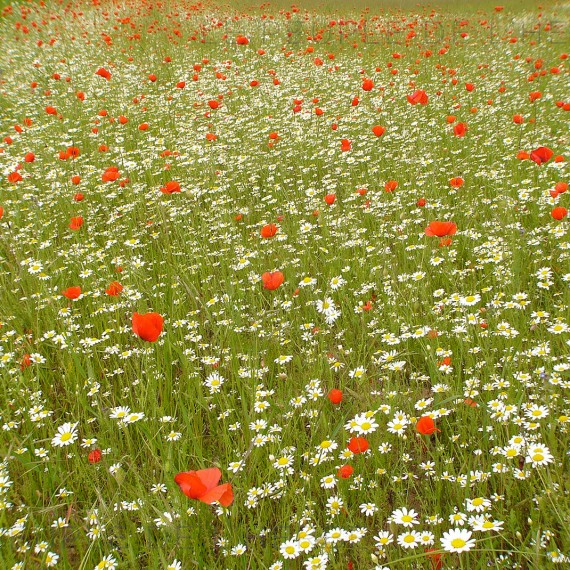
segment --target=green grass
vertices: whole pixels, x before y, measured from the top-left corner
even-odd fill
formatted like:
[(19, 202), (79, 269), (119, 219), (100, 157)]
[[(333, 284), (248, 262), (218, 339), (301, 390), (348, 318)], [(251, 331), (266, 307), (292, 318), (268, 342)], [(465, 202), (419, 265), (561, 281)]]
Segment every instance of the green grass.
[[(0, 55), (0, 205), (5, 209), (0, 224), (0, 453), (5, 459), (0, 476), (0, 549), (3, 567), (44, 568), (48, 552), (59, 555), (58, 568), (166, 568), (178, 559), (183, 568), (302, 569), (311, 557), (327, 555), (327, 568), (433, 568), (425, 547), (442, 554), (443, 568), (555, 568), (570, 557), (568, 481), (568, 315), (570, 271), (567, 219), (554, 220), (553, 206), (568, 206), (568, 193), (549, 194), (558, 182), (569, 182), (568, 112), (555, 102), (568, 102), (569, 13), (562, 4), (544, 2), (539, 35), (535, 3), (476, 4), (441, 2), (430, 6), (407, 2), (366, 5), (311, 2), (286, 17), (291, 4), (212, 6), (196, 10), (185, 4), (66, 7), (50, 2), (0, 17), (0, 35), (8, 47)], [(227, 510), (187, 498), (173, 480), (178, 472), (218, 467), (235, 492), (235, 501)], [(158, 312), (166, 319), (160, 340), (147, 343), (132, 332), (132, 313)], [(393, 519), (403, 507), (419, 513), (413, 530), (434, 535), (410, 550), (396, 542), (408, 529)], [(365, 435), (371, 451), (354, 455), (347, 451), (353, 418), (362, 425), (364, 413), (379, 425)], [(445, 551), (440, 540), (453, 528), (471, 529), (476, 545), (461, 554)], [(311, 551), (287, 561), (280, 549), (308, 526), (316, 542)], [(424, 232), (435, 221), (453, 220), (458, 230), (446, 246)], [(540, 165), (516, 155), (542, 146), (565, 159)], [(62, 448), (51, 443), (59, 426), (73, 424), (78, 438)], [(285, 282), (273, 292), (262, 287), (262, 273), (282, 270)], [(534, 444), (545, 446), (553, 461), (533, 466), (529, 452)], [(439, 433), (418, 435), (416, 421), (432, 413)], [(494, 532), (474, 530), (478, 513), (503, 524)], [(120, 406), (145, 416), (127, 425), (112, 416)], [(411, 106), (406, 98), (419, 88), (428, 92), (429, 104)], [(469, 126), (465, 137), (454, 136), (450, 115)], [(269, 222), (279, 225), (276, 237), (261, 239), (260, 229)], [(110, 165), (119, 168), (119, 180), (104, 183), (101, 176)], [(335, 407), (326, 396), (333, 387), (343, 391), (343, 402)], [(182, 192), (169, 195), (159, 191), (169, 181), (179, 181)], [(61, 291), (80, 285), (80, 298), (67, 300)], [(104, 292), (114, 280), (125, 287), (117, 297)], [(342, 464), (355, 468), (347, 480), (336, 476)], [(59, 159), (71, 145), (80, 149), (78, 158)], [(91, 465), (87, 454), (102, 449), (101, 462)], [(69, 229), (71, 217), (85, 219), (79, 231)], [(112, 73), (110, 82), (94, 74), (102, 66)], [(391, 532), (394, 541), (383, 547), (378, 535)], [(335, 528), (347, 531), (342, 541), (330, 539)], [(375, 81), (373, 91), (362, 90), (363, 77)], [(246, 47), (235, 44), (238, 33), (250, 38)], [(351, 151), (341, 152), (341, 139), (351, 140)], [(218, 374), (224, 379), (218, 389), (208, 387)], [(376, 124), (386, 127), (381, 138), (371, 132)], [(460, 189), (449, 186), (454, 177), (464, 178)], [(388, 180), (398, 181), (394, 192), (384, 190)], [(483, 497), (481, 512), (468, 501)], [(9, 182), (12, 173), (21, 172), (23, 181)], [(366, 27), (353, 25), (363, 11)]]

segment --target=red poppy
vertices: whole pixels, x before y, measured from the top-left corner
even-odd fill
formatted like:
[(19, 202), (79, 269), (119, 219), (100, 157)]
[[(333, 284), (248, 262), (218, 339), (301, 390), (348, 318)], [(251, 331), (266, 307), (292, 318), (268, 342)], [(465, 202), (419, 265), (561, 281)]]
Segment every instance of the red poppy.
[(261, 228), (260, 233), (262, 238), (270, 238), (276, 235), (278, 229), (276, 225), (276, 224), (269, 224), (265, 225)]
[(346, 479), (350, 477), (353, 473), (354, 472), (354, 468), (350, 465), (343, 465), (342, 467), (338, 469), (337, 474), (338, 478)]
[(542, 97), (542, 96), (541, 92), (537, 91), (533, 92), (532, 92), (529, 94), (529, 98), (530, 102), (533, 102), (538, 99)]
[(35, 157), (34, 153), (30, 152), (29, 152), (25, 155), (24, 160), (25, 162), (29, 163), (34, 162), (35, 158)]
[(78, 216), (76, 217), (72, 217), (69, 226), (70, 229), (76, 231), (80, 229), (83, 224), (84, 221), (82, 216)]
[(176, 87), (180, 89), (184, 89), (186, 85), (187, 84), (183, 81), (181, 81), (176, 84)]
[(209, 100), (208, 103), (209, 107), (214, 110), (219, 108), (220, 104), (219, 101), (213, 100)]
[(535, 150), (530, 153), (530, 159), (539, 165), (548, 162), (553, 155), (553, 151), (547, 147), (541, 146)]
[(154, 312), (142, 314), (135, 312), (132, 317), (132, 329), (134, 333), (140, 337), (140, 338), (149, 342), (156, 342), (162, 332), (164, 319), (160, 314)]
[(272, 290), (276, 290), (284, 281), (284, 275), (280, 270), (275, 272), (266, 272), (261, 275), (264, 290), (265, 289)]
[[(442, 554), (435, 549), (425, 549), (426, 554), (430, 558), (432, 570), (441, 570), (443, 565)], [(499, 6), (494, 9), (499, 11), (504, 8), (501, 6)], [(499, 8), (500, 10), (497, 10)]]
[(378, 137), (382, 136), (384, 134), (385, 130), (385, 129), (383, 126), (377, 125), (372, 128), (372, 132)]
[(109, 81), (111, 77), (111, 73), (107, 70), (104, 68), (99, 68), (95, 74), (104, 78)]
[(459, 188), (464, 185), (464, 180), (460, 177), (455, 177), (449, 180), (450, 185), (455, 188)]
[(362, 89), (365, 91), (371, 91), (374, 87), (374, 83), (372, 80), (368, 79), (367, 79), (363, 81), (362, 85)]
[(168, 181), (165, 186), (160, 188), (160, 191), (165, 194), (180, 193), (181, 189), (180, 184), (176, 181)]
[(120, 176), (118, 169), (116, 166), (110, 166), (112, 167), (108, 167), (102, 175), (102, 181), (105, 182), (109, 182), (116, 181)]
[(79, 202), (83, 201), (84, 197), (84, 194), (82, 193), (76, 193), (74, 196), (74, 201)]
[(416, 206), (420, 207), (424, 207), (425, 206), (427, 202), (425, 198), (421, 198), (416, 202)]
[(513, 122), (516, 124), (522, 124), (524, 121), (524, 117), (522, 116), (523, 115), (517, 114), (513, 116)]
[(1, 220), (4, 214), (4, 208), (0, 206), (0, 218)]
[(81, 181), (81, 180), (80, 176), (76, 175), (74, 175), (73, 177), (72, 175), (71, 181), (74, 185), (78, 185)]
[(226, 508), (232, 504), (234, 497), (232, 487), (230, 483), (219, 485), (218, 484), (222, 474), (218, 468), (203, 469), (203, 470), (183, 472), (177, 474), (174, 479), (184, 494), (192, 499), (197, 499), (207, 504), (211, 504), (217, 502)]
[(149, 126), (148, 123), (143, 123), (139, 125), (138, 129), (142, 131), (144, 131), (148, 130)]
[(343, 398), (343, 394), (341, 390), (337, 389), (332, 389), (328, 394), (328, 398), (331, 403), (335, 405), (336, 405), (340, 404)]
[(423, 416), (417, 421), (416, 425), (416, 429), (420, 434), (425, 435), (430, 435), (436, 432), (441, 432), (435, 426), (434, 420), (429, 416)]
[(328, 205), (332, 205), (335, 201), (336, 199), (336, 195), (334, 194), (327, 194), (326, 196), (325, 194), (324, 200)]
[(460, 122), (462, 123), (457, 123), (454, 127), (454, 134), (459, 137), (461, 137), (465, 136), (466, 132), (467, 132), (468, 128), (466, 123)]
[(468, 92), (472, 92), (475, 88), (474, 84), (471, 83), (467, 83), (466, 82), (465, 87)]
[(236, 39), (236, 43), (239, 45), (248, 45), (249, 43), (249, 41), (247, 37), (240, 35), (238, 35)]
[(95, 464), (101, 461), (102, 453), (100, 449), (96, 449), (89, 452), (88, 457), (88, 462), (91, 464)]
[(389, 192), (393, 192), (398, 186), (398, 182), (394, 180), (390, 180), (385, 183), (385, 191), (391, 193)]
[(20, 370), (24, 370), (29, 367), (32, 363), (30, 354), (24, 354), (20, 363)]
[(413, 105), (420, 104), (424, 105), (428, 104), (428, 97), (427, 93), (423, 90), (417, 90), (411, 95), (407, 95), (407, 101)]
[(207, 133), (206, 135), (206, 139), (209, 141), (213, 141), (217, 140), (217, 135), (216, 135), (212, 133)]
[(429, 224), (429, 225), (425, 230), (425, 235), (430, 236), (444, 237), (445, 236), (453, 235), (457, 232), (457, 227), (455, 223), (450, 221), (446, 222), (434, 221)]
[(158, 77), (154, 74), (150, 74), (148, 77), (149, 81), (154, 82), (156, 82), (157, 78)]
[(350, 439), (347, 447), (352, 453), (357, 454), (365, 452), (369, 449), (369, 443), (365, 438), (361, 437), (354, 437)]
[(116, 281), (112, 281), (106, 290), (106, 294), (110, 296), (118, 296), (121, 292), (123, 290), (123, 286), (118, 282)]
[(52, 115), (56, 115), (57, 113), (57, 111), (55, 107), (51, 106), (47, 106), (45, 109), (46, 113)]
[(565, 192), (568, 188), (568, 183), (564, 182), (561, 181), (556, 184), (554, 189), (557, 194), (561, 194)]
[(341, 142), (341, 151), (346, 152), (351, 150), (351, 148), (352, 144), (350, 140), (346, 139), (342, 139)]
[(555, 207), (551, 212), (552, 217), (555, 219), (559, 221), (566, 217), (567, 215), (567, 209), (563, 207)]
[(8, 182), (12, 183), (16, 183), (22, 180), (23, 180), (23, 178), (20, 174), (20, 173), (16, 171), (17, 172), (10, 173), (7, 177)]
[(63, 291), (62, 290), (62, 295), (69, 299), (73, 300), (79, 298), (81, 294), (81, 287), (79, 286), (73, 286), (75, 287), (70, 287)]

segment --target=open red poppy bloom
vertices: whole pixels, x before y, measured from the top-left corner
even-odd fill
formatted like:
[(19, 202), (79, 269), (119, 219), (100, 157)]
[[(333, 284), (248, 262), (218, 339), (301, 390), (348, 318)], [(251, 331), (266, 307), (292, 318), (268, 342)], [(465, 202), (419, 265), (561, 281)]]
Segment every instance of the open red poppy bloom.
[(343, 394), (341, 390), (337, 389), (331, 389), (328, 395), (328, 398), (332, 404), (337, 405), (341, 403), (343, 396)]
[(174, 479), (184, 494), (192, 499), (197, 499), (207, 504), (211, 504), (217, 502), (224, 507), (228, 507), (232, 504), (234, 497), (232, 487), (230, 483), (219, 485), (218, 484), (222, 474), (218, 468), (203, 469), (203, 470), (183, 472), (177, 474)]
[(555, 207), (551, 212), (551, 216), (555, 219), (559, 221), (563, 219), (563, 218), (567, 216), (567, 209), (563, 207)]
[(261, 228), (260, 233), (262, 238), (270, 238), (276, 235), (278, 229), (276, 224), (268, 224), (266, 225), (265, 225)]
[(262, 274), (262, 278), (263, 288), (270, 290), (274, 290), (278, 288), (284, 281), (284, 275), (280, 270), (275, 272), (266, 272)]
[(100, 449), (95, 449), (88, 453), (88, 460), (90, 464), (95, 464), (101, 461), (102, 453)]
[(10, 173), (7, 177), (8, 182), (12, 183), (16, 183), (22, 180), (23, 180), (23, 178), (20, 174), (20, 173), (16, 171), (17, 172)]
[(62, 292), (62, 295), (71, 300), (79, 298), (81, 294), (81, 287), (79, 286), (73, 286), (75, 287), (70, 287)]
[(460, 177), (455, 177), (449, 180), (450, 185), (455, 188), (459, 188), (464, 184), (464, 180)]
[(111, 73), (107, 70), (104, 68), (99, 68), (95, 74), (104, 78), (109, 81), (111, 77)]
[(398, 182), (394, 180), (390, 180), (385, 183), (385, 191), (391, 193), (389, 192), (393, 192), (398, 186)]
[(343, 465), (343, 466), (339, 468), (337, 472), (337, 476), (340, 478), (345, 479), (349, 478), (353, 473), (354, 472), (354, 468), (350, 465)]
[(105, 182), (109, 182), (116, 181), (120, 176), (118, 169), (116, 166), (110, 166), (112, 167), (108, 167), (102, 175), (102, 181)]
[(368, 79), (367, 79), (363, 81), (362, 88), (365, 91), (371, 91), (374, 87), (374, 83), (372, 80)]
[(467, 132), (468, 128), (466, 123), (460, 122), (462, 123), (457, 123), (454, 127), (454, 134), (459, 137), (461, 137), (465, 136), (466, 132)]
[(377, 125), (372, 128), (372, 132), (378, 137), (382, 136), (384, 134), (385, 130), (385, 129), (383, 126)]
[(329, 194), (325, 195), (324, 200), (328, 205), (332, 205), (335, 201), (336, 199), (336, 195), (331, 193), (332, 194)]
[(168, 181), (165, 186), (160, 189), (162, 193), (167, 194), (177, 193), (181, 192), (181, 188), (179, 183), (175, 181)]
[(450, 221), (446, 222), (435, 221), (430, 223), (428, 227), (425, 230), (425, 235), (430, 236), (434, 236), (441, 237), (453, 235), (457, 232), (457, 227), (455, 223)]
[(420, 434), (425, 435), (430, 435), (436, 432), (441, 432), (435, 426), (434, 420), (429, 416), (423, 416), (417, 421), (416, 425), (416, 429)]
[(139, 314), (135, 312), (132, 317), (132, 329), (134, 333), (144, 340), (151, 342), (157, 341), (162, 331), (164, 319), (160, 314), (154, 312), (143, 314)]
[(249, 43), (249, 39), (246, 37), (242, 35), (238, 35), (236, 39), (236, 43), (239, 45), (248, 45)]
[(420, 104), (424, 105), (428, 104), (428, 97), (427, 93), (423, 90), (417, 90), (411, 95), (407, 95), (407, 99), (409, 103), (413, 105)]
[(76, 231), (80, 229), (83, 224), (84, 221), (82, 216), (78, 216), (76, 217), (72, 217), (70, 221), (69, 228), (74, 231)]
[(122, 292), (123, 288), (123, 287), (119, 282), (115, 281), (112, 281), (106, 290), (106, 294), (110, 296), (117, 296)]
[(347, 447), (352, 453), (357, 454), (365, 452), (369, 449), (369, 443), (365, 438), (361, 437), (354, 437), (350, 439)]
[(547, 147), (541, 146), (535, 150), (530, 153), (530, 159), (539, 165), (548, 162), (553, 155), (553, 151)]
[(341, 142), (341, 151), (345, 152), (350, 151), (352, 146), (352, 142), (350, 140), (346, 139), (342, 139)]

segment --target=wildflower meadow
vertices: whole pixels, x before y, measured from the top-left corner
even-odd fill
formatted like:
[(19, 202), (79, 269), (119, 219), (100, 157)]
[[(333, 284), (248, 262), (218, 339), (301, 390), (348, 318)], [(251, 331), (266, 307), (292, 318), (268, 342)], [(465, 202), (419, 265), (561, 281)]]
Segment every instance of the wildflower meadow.
[(525, 569), (570, 568), (570, 236), (567, 210), (570, 206), (570, 4), (562, 1), (389, 1), (229, 2), (178, 0), (0, 0), (0, 570), (39, 569), (385, 570), (514, 568)]

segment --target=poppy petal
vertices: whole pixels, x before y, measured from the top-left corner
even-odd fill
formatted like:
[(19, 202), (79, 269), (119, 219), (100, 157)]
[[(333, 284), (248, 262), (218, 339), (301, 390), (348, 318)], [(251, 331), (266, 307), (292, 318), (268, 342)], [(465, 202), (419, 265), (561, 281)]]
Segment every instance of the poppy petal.
[(202, 502), (209, 504), (213, 503), (215, 501), (219, 502), (222, 506), (226, 507), (232, 504), (234, 496), (233, 494), (233, 490), (230, 483), (226, 483), (221, 485), (217, 486), (210, 490), (206, 493), (198, 498)]
[(222, 474), (219, 468), (215, 467), (196, 471), (195, 473), (205, 487), (208, 492), (215, 487), (218, 483), (221, 478)]
[(197, 499), (204, 495), (207, 491), (207, 488), (195, 471), (190, 471), (188, 472), (183, 472), (179, 473), (175, 476), (174, 480), (179, 486), (183, 493), (190, 498)]

